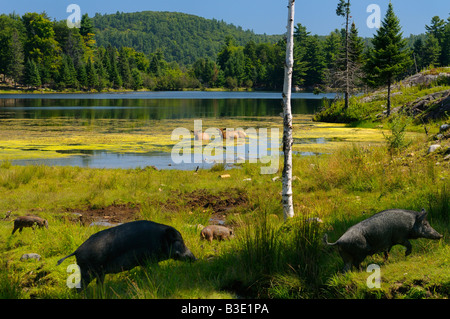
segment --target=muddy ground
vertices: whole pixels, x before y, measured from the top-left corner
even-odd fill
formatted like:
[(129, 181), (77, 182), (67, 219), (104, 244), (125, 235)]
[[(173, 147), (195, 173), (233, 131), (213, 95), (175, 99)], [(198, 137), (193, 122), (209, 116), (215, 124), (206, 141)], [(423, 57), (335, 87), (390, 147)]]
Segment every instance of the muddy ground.
[[(248, 194), (243, 190), (236, 188), (216, 193), (212, 193), (205, 189), (198, 189), (191, 192), (183, 193), (179, 192), (172, 197), (175, 199), (170, 199), (165, 202), (160, 202), (151, 200), (149, 204), (158, 206), (162, 211), (169, 212), (177, 212), (181, 210), (187, 210), (191, 211), (200, 210), (203, 212), (210, 212), (212, 224), (223, 224), (227, 214), (239, 212), (250, 207)], [(64, 214), (65, 218), (73, 222), (81, 222), (84, 226), (88, 226), (94, 223), (106, 223), (115, 224), (124, 223), (140, 219), (141, 205), (136, 203), (127, 203), (123, 204), (113, 204), (108, 206), (102, 207), (91, 206), (83, 209), (68, 209)]]

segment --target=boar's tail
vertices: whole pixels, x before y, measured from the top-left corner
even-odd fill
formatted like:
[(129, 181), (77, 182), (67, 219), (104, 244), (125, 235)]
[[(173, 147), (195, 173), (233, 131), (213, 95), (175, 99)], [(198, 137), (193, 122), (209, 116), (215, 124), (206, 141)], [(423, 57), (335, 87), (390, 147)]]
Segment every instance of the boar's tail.
[(75, 253), (75, 252), (61, 259), (57, 262), (57, 265), (59, 265), (66, 259), (76, 254)]
[(329, 243), (328, 240), (328, 236), (326, 233), (323, 238), (323, 241), (324, 245), (333, 246), (337, 244), (338, 244), (337, 240), (335, 243)]

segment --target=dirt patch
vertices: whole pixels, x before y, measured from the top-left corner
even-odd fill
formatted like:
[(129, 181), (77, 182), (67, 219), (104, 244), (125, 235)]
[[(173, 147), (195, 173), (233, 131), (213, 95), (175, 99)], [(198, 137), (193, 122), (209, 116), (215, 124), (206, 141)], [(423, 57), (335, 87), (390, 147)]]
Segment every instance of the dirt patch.
[(72, 220), (80, 221), (83, 225), (87, 226), (94, 222), (104, 222), (113, 224), (122, 223), (128, 222), (136, 220), (136, 216), (140, 211), (140, 204), (128, 203), (126, 204), (113, 204), (109, 206), (103, 207), (90, 207), (86, 209), (82, 210), (70, 210)]
[(235, 188), (213, 194), (205, 189), (198, 189), (188, 193), (179, 193), (172, 199), (161, 205), (164, 210), (173, 211), (178, 211), (182, 207), (192, 210), (199, 209), (211, 211), (214, 215), (225, 215), (229, 213), (244, 209), (249, 207), (249, 200), (248, 195), (244, 190), (236, 188)]

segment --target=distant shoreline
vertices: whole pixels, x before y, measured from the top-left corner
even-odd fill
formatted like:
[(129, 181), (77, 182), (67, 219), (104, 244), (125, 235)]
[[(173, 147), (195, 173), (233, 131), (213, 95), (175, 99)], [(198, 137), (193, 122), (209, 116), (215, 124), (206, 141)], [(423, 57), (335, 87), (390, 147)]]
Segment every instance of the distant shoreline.
[[(0, 89), (0, 97), (3, 93), (4, 95), (9, 94), (84, 94), (111, 93), (120, 93), (143, 92), (160, 92), (162, 91), (143, 90), (145, 89), (134, 91), (136, 90), (124, 89), (111, 89), (99, 91), (95, 90), (64, 90), (60, 91), (51, 89), (5, 89)], [(186, 89), (174, 90), (172, 91), (177, 92), (192, 91), (219, 92), (249, 92), (260, 91), (249, 88), (239, 88), (234, 90), (223, 88), (205, 88), (201, 89), (197, 88), (184, 88)]]

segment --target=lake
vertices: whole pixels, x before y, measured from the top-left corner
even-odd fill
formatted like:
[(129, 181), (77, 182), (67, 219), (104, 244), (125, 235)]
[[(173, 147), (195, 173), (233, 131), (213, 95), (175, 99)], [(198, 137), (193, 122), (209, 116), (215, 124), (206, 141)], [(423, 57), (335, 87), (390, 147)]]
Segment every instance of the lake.
[[(65, 132), (48, 133), (45, 128), (54, 119), (79, 122), (97, 120), (123, 121), (128, 122), (138, 121), (148, 126), (155, 125), (175, 125), (180, 122), (170, 122), (171, 120), (180, 121), (192, 119), (212, 119), (221, 124), (221, 119), (239, 119), (240, 124), (250, 121), (260, 120), (278, 116), (282, 111), (281, 92), (217, 92), (190, 91), (186, 92), (139, 92), (117, 93), (67, 94), (0, 94), (0, 122), (9, 123), (14, 120), (19, 120), (32, 135), (38, 129), (41, 135), (59, 134), (64, 138)], [(9, 158), (13, 164), (22, 165), (38, 164), (106, 168), (133, 168), (151, 166), (161, 169), (182, 169), (209, 168), (215, 163), (205, 158), (201, 163), (173, 163), (170, 152), (148, 151), (144, 152), (85, 149), (56, 150), (61, 156), (56, 158), (47, 155), (42, 151), (47, 151), (43, 146), (30, 144), (26, 147), (22, 147), (22, 151), (41, 151), (42, 155), (28, 158), (21, 153), (20, 159)], [(314, 114), (323, 104), (323, 98), (333, 99), (335, 94), (292, 93), (292, 114)], [(245, 157), (245, 154), (236, 154), (236, 157)], [(306, 152), (302, 155), (310, 155), (315, 153)], [(133, 133), (137, 132), (141, 128), (137, 127)], [(317, 143), (325, 143), (324, 139)]]
[[(274, 116), (282, 112), (281, 93), (273, 92), (214, 92), (189, 91), (185, 92), (140, 92), (118, 93), (66, 94), (6, 94), (0, 95), (0, 118), (36, 118), (45, 119), (55, 117), (80, 118), (126, 119), (176, 119), (189, 118), (255, 116)], [(321, 107), (323, 98), (334, 99), (334, 94), (292, 93), (292, 114), (312, 114)]]

